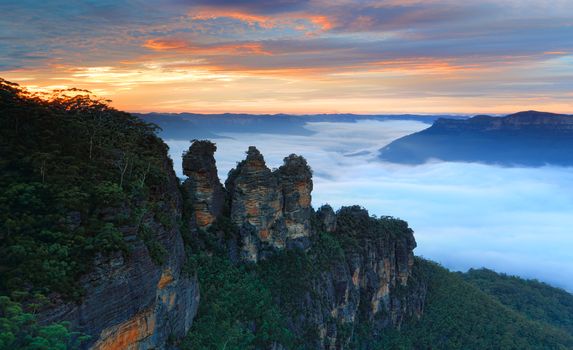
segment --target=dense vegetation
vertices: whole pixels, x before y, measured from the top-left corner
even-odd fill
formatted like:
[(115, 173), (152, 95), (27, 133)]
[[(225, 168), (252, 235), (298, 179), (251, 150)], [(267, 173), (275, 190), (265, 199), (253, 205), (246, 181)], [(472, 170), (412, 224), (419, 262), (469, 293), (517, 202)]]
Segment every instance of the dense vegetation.
[[(316, 244), (312, 251), (308, 253), (298, 250), (280, 252), (259, 264), (233, 265), (223, 251), (217, 250), (209, 254), (204, 252), (193, 255), (190, 261), (191, 270), (198, 273), (201, 291), (201, 304), (191, 330), (183, 346), (184, 349), (256, 349), (276, 343), (281, 344), (290, 349), (299, 349), (318, 339), (317, 329), (308, 328), (304, 338), (294, 338), (285, 322), (285, 315), (291, 316), (306, 312), (300, 308), (299, 297), (310, 289), (312, 280), (336, 258), (343, 254), (338, 244), (330, 235), (322, 234), (316, 238)], [(214, 245), (208, 243), (209, 248)]]
[[(84, 292), (79, 285), (79, 277), (90, 269), (93, 256), (119, 251), (129, 255), (129, 246), (124, 242), (121, 226), (138, 221), (147, 212), (155, 209), (149, 200), (165, 181), (165, 159), (157, 156), (165, 154), (166, 146), (155, 134), (156, 127), (108, 106), (106, 101), (95, 99), (86, 91), (75, 90), (57, 91), (47, 95), (32, 94), (15, 84), (0, 79), (0, 295), (6, 298), (0, 313), (0, 333), (4, 342), (16, 339), (9, 348), (27, 348), (28, 344), (37, 344), (40, 338), (51, 343), (54, 333), (67, 330), (67, 325), (55, 325), (51, 328), (35, 326), (33, 314), (21, 310), (34, 312), (57, 298), (78, 300)], [(141, 239), (147, 243), (157, 263), (161, 263), (162, 251), (158, 244), (146, 238), (145, 226), (141, 224)], [(55, 345), (49, 348), (66, 348)], [(58, 337), (67, 338), (62, 332)]]
[(562, 328), (573, 335), (573, 295), (565, 291), (535, 280), (526, 280), (515, 276), (511, 276), (504, 274), (499, 274), (493, 271), (486, 269), (470, 269), (467, 273), (461, 274), (465, 281), (470, 283), (493, 297), (501, 303), (510, 308), (528, 317), (533, 320), (541, 321)]
[(536, 322), (517, 312), (503, 305), (494, 298), (465, 281), (459, 274), (452, 273), (432, 262), (417, 258), (415, 274), (423, 274), (429, 283), (429, 292), (424, 313), (420, 320), (408, 323), (401, 331), (389, 331), (378, 343), (378, 349), (428, 349), (432, 348), (443, 349), (571, 349), (573, 345), (573, 336), (562, 330), (541, 322)]
[(217, 254), (211, 256), (205, 253), (200, 253), (192, 257), (191, 263), (196, 269), (199, 279), (201, 291), (201, 301), (198, 312), (193, 324), (192, 328), (182, 346), (183, 349), (227, 349), (231, 350), (268, 348), (275, 343), (283, 344), (289, 346), (293, 340), (291, 334), (285, 326), (282, 315), (272, 299), (271, 293), (260, 280), (254, 271), (247, 266), (233, 266), (227, 257)]
[(19, 304), (10, 300), (8, 297), (2, 296), (0, 299), (0, 349), (7, 349), (38, 350), (44, 349), (57, 350), (74, 349), (78, 347), (87, 337), (77, 332), (71, 332), (68, 327), (67, 323), (58, 323), (45, 326), (38, 325), (35, 320), (35, 316), (31, 313), (24, 312)]
[(163, 160), (156, 157), (164, 153), (166, 146), (155, 135), (155, 127), (144, 123), (128, 114), (108, 107), (106, 101), (94, 100), (84, 91), (58, 91), (42, 98), (31, 94), (11, 83), (0, 80), (0, 200), (0, 237), (2, 241), (0, 248), (0, 293), (19, 299), (39, 293), (57, 292), (73, 298), (81, 297), (82, 292), (76, 285), (80, 275), (88, 270), (93, 256), (119, 250), (129, 253), (119, 228), (127, 222), (137, 219), (138, 212), (128, 210), (130, 206), (141, 208), (155, 187), (164, 181)]

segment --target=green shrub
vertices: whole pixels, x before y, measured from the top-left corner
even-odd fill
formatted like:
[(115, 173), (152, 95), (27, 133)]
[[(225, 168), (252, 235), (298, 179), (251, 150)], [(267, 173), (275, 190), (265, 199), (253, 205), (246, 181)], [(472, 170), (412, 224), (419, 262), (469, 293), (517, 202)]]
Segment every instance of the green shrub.
[(41, 326), (37, 324), (34, 315), (23, 311), (21, 305), (4, 296), (0, 296), (0, 349), (21, 350), (35, 350), (48, 349), (59, 350), (80, 349), (82, 343), (90, 338), (78, 332), (71, 332), (69, 329), (69, 324), (64, 322)]
[(195, 267), (199, 278), (201, 297), (198, 313), (191, 329), (182, 345), (182, 349), (255, 349), (268, 348), (274, 343), (279, 343), (289, 347), (293, 340), (292, 336), (283, 323), (284, 318), (274, 303), (270, 292), (259, 279), (255, 273), (242, 266), (233, 266), (226, 257), (216, 255), (210, 256), (204, 253), (192, 256), (190, 264)]

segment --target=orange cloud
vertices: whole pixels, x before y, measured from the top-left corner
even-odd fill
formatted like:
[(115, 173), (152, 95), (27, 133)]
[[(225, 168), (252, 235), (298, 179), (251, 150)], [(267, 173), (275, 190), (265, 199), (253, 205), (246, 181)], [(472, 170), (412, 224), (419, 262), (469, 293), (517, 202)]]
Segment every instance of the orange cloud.
[(303, 12), (299, 12), (283, 13), (272, 16), (255, 14), (240, 10), (233, 10), (217, 8), (203, 7), (193, 11), (190, 15), (191, 19), (196, 20), (205, 20), (221, 18), (231, 18), (248, 24), (252, 26), (256, 25), (266, 29), (274, 28), (280, 25), (290, 26), (295, 29), (300, 30), (308, 30), (306, 27), (297, 22), (305, 20), (316, 26), (322, 31), (327, 31), (333, 28), (333, 22), (327, 16), (321, 15), (316, 15)]
[(546, 55), (567, 55), (568, 53), (569, 52), (561, 51), (548, 51), (543, 53)]
[(270, 51), (264, 49), (263, 44), (256, 42), (230, 43), (212, 44), (194, 44), (184, 40), (174, 39), (150, 39), (145, 42), (143, 46), (156, 51), (171, 51), (184, 52), (199, 55), (227, 55), (231, 54), (236, 55), (247, 55), (251, 54), (266, 55), (271, 55)]
[(308, 15), (307, 18), (309, 21), (318, 26), (324, 31), (327, 31), (333, 28), (334, 26), (332, 22), (327, 16), (315, 15)]
[(145, 42), (143, 46), (150, 49), (157, 51), (176, 50), (180, 49), (184, 49), (188, 47), (187, 42), (181, 40), (173, 39), (150, 39)]
[[(370, 65), (382, 71), (392, 71), (405, 73), (414, 72), (420, 72), (432, 74), (441, 74), (461, 72), (475, 71), (492, 70), (489, 66), (476, 63), (470, 64), (460, 64), (450, 60), (426, 58), (417, 58), (413, 59), (388, 60), (371, 63)], [(371, 72), (374, 70), (368, 70)]]
[(253, 25), (257, 24), (264, 28), (271, 28), (275, 26), (274, 20), (270, 17), (261, 15), (250, 14), (246, 12), (234, 10), (217, 9), (207, 8), (200, 8), (202, 9), (192, 11), (191, 18), (195, 20), (206, 20), (220, 18), (230, 18), (234, 19)]

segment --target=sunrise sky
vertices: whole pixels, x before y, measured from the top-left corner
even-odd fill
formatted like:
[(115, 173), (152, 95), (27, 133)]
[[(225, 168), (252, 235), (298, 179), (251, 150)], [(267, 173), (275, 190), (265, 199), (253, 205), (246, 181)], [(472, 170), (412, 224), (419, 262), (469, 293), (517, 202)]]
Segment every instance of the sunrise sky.
[(112, 100), (115, 107), (134, 112), (175, 112), (324, 113), (503, 113), (529, 109), (571, 113), (573, 109), (573, 0), (465, 0), (388, 0), (384, 1), (304, 0), (197, 0), (69, 1), (1, 0), (0, 5), (0, 77), (35, 89), (75, 87), (88, 89)]

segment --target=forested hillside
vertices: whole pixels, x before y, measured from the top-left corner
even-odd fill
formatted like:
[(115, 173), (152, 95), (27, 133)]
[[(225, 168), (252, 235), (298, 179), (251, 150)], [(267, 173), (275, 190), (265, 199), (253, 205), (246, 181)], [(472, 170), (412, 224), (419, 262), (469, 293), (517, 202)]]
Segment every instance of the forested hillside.
[(499, 274), (491, 270), (483, 269), (470, 269), (468, 272), (461, 275), (465, 280), (493, 297), (501, 303), (533, 320), (544, 322), (566, 330), (569, 334), (573, 334), (573, 295), (566, 291), (535, 280), (526, 280), (520, 277), (503, 274)]
[[(90, 344), (97, 340), (93, 334), (110, 325), (110, 320), (121, 322), (148, 305), (155, 296), (155, 287), (124, 285), (144, 276), (150, 283), (159, 278), (163, 268), (175, 266), (174, 259), (182, 254), (182, 244), (177, 244), (178, 231), (170, 233), (177, 224), (176, 206), (178, 193), (171, 162), (166, 155), (167, 147), (155, 134), (155, 126), (143, 122), (127, 113), (110, 108), (105, 101), (93, 98), (88, 92), (76, 90), (57, 91), (48, 95), (34, 95), (10, 82), (0, 80), (0, 293), (2, 300), (0, 349), (15, 349), (32, 347), (39, 343), (61, 348), (77, 347), (79, 343)], [(39, 317), (44, 325), (63, 320), (72, 321), (62, 324), (92, 335), (88, 337), (71, 334), (63, 327), (40, 327), (33, 321)], [(121, 273), (105, 273), (113, 266), (123, 269)]]
[[(564, 330), (542, 322), (538, 322), (502, 304), (493, 296), (481, 290), (458, 274), (450, 272), (437, 264), (423, 259), (417, 259), (417, 273), (424, 275), (429, 282), (428, 296), (424, 313), (420, 320), (408, 324), (399, 331), (388, 332), (385, 337), (378, 345), (380, 349), (530, 349), (569, 349), (573, 347), (573, 335)], [(518, 299), (521, 292), (517, 287), (514, 291)]]

